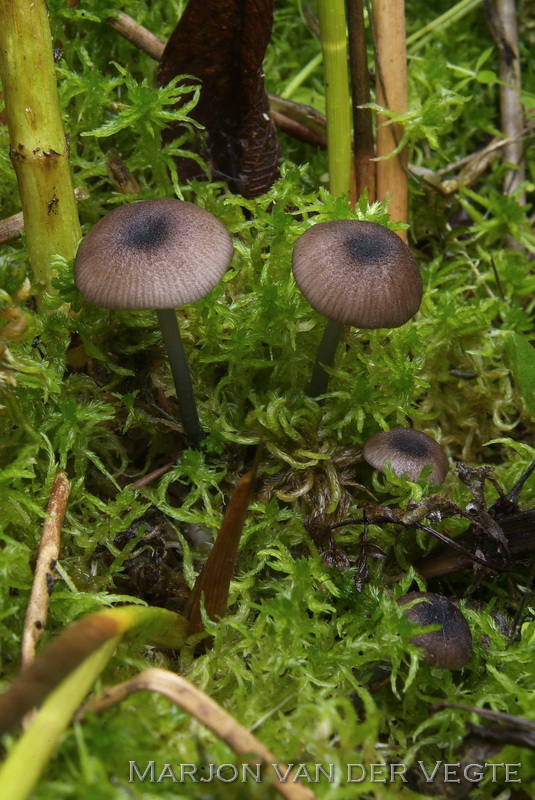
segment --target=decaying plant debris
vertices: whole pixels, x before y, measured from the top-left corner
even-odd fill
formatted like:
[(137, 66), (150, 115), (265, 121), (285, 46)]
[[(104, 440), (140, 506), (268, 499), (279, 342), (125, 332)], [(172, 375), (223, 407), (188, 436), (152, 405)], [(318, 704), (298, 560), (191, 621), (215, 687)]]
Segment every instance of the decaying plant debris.
[[(1, 730), (8, 729), (2, 776), (14, 787), (30, 753), (36, 762), (16, 791), (41, 799), (98, 797), (273, 797), (273, 772), (260, 782), (174, 781), (168, 764), (193, 766), (252, 763), (246, 748), (257, 748), (263, 763), (280, 758), (274, 778), (292, 764), (297, 782), (277, 785), (290, 797), (344, 798), (463, 797), (478, 799), (534, 796), (533, 699), (533, 611), (535, 375), (532, 180), (534, 81), (529, 55), (535, 36), (527, 2), (408, 2), (397, 56), (407, 48), (408, 91), (383, 46), (392, 41), (382, 3), (348, 3), (350, 25), (366, 22), (346, 47), (342, 0), (196, 3), (147, 4), (53, 3), (48, 7), (55, 55), (47, 51), (46, 79), (60, 88), (53, 143), (38, 138), (27, 153), (9, 110), (33, 87), (24, 72), (5, 82), (1, 121), (0, 200), (0, 576)], [(228, 273), (207, 298), (177, 310), (205, 438), (197, 450), (188, 447), (155, 316), (151, 312), (106, 310), (85, 302), (73, 283), (73, 260), (79, 220), (84, 234), (109, 211), (132, 201), (178, 197), (208, 210), (229, 230), (236, 251)], [(298, 291), (291, 272), (292, 248), (311, 225), (340, 219), (376, 222), (406, 237), (423, 279), (423, 302), (414, 318), (395, 330), (344, 329), (323, 397), (307, 396), (323, 322)], [(470, 625), (474, 654), (454, 672), (425, 661), (413, 626), (396, 601), (427, 591), (452, 601)], [(430, 466), (411, 482), (387, 462), (381, 474), (363, 460), (363, 445), (375, 433), (402, 427), (425, 432), (444, 449), (451, 467), (440, 489), (430, 484)], [(64, 239), (39, 237), (51, 217), (55, 236), (66, 185), (51, 189), (45, 215), (30, 215), (32, 196), (22, 192), (24, 235), (15, 176), (46, 160), (63, 171), (68, 157), (75, 187)], [(356, 178), (350, 170), (349, 86), (339, 81), (347, 58), (352, 76), (366, 74), (374, 91), (359, 85), (353, 119), (364, 122), (364, 136), (353, 136)], [(54, 480), (70, 487), (59, 556), (37, 555), (41, 530), (59, 533)], [(20, 644), (36, 559), (40, 593), (27, 612), (25, 670), (19, 677)], [(157, 765), (160, 782), (129, 781), (131, 763)], [(372, 117), (397, 154), (387, 161), (371, 136)], [(33, 727), (20, 735), (15, 724), (28, 708), (44, 700)], [(160, 693), (193, 698), (192, 705), (174, 709)], [(88, 692), (104, 688), (102, 694), (69, 723)], [(464, 771), (477, 762), (487, 766), (474, 782)], [(347, 765), (361, 765), (365, 777), (353, 783)], [(459, 764), (462, 779), (449, 781), (447, 764)], [(520, 765), (513, 783), (499, 764)], [(43, 573), (50, 592), (47, 627), (43, 591)], [(384, 182), (394, 198), (388, 213)]]

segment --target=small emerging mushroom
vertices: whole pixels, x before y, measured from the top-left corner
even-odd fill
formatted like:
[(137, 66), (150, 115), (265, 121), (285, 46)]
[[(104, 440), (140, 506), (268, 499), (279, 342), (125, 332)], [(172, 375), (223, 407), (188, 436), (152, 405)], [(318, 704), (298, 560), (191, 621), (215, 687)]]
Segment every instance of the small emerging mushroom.
[(449, 468), (448, 460), (441, 446), (431, 437), (425, 433), (408, 428), (400, 427), (395, 427), (387, 432), (379, 432), (371, 436), (364, 445), (363, 452), (364, 458), (372, 467), (384, 472), (386, 463), (389, 461), (394, 474), (400, 477), (404, 475), (411, 481), (417, 481), (423, 469), (428, 466), (432, 467), (428, 478), (431, 484), (438, 485), (443, 483)]
[(339, 339), (346, 324), (366, 329), (400, 327), (417, 313), (422, 300), (422, 282), (417, 262), (408, 248), (394, 232), (378, 223), (353, 220), (338, 220), (319, 223), (310, 228), (297, 239), (293, 253), (293, 270), (295, 279), (301, 291), (314, 309), (328, 318), (328, 323), (315, 360), (309, 394), (313, 397), (326, 392), (329, 377), (322, 366), (332, 366)]
[(194, 302), (208, 294), (218, 283), (228, 268), (233, 252), (232, 240), (224, 225), (208, 211), (192, 204), (174, 199), (149, 199), (116, 208), (101, 219), (88, 233), (79, 246), (74, 265), (76, 286), (89, 301), (104, 308), (128, 310), (156, 309), (171, 367), (183, 426), (190, 445), (198, 448), (203, 437), (194, 397), (190, 374), (178, 326), (175, 307)]
[(459, 670), (472, 658), (473, 651), (471, 631), (463, 614), (451, 601), (440, 595), (422, 592), (412, 592), (398, 599), (397, 604), (402, 607), (419, 599), (421, 600), (407, 608), (402, 608), (403, 614), (411, 621), (423, 626), (440, 624), (442, 629), (432, 632), (415, 635), (411, 641), (425, 652), (424, 663), (434, 666), (452, 670)]

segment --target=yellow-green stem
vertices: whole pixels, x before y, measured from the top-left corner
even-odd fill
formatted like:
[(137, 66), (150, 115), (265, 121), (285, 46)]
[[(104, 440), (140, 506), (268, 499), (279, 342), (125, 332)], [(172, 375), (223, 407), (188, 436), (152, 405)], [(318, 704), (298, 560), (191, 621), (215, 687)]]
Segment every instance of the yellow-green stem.
[(0, 0), (0, 78), (2, 82), (10, 138), (11, 158), (17, 177), (30, 260), (39, 293), (47, 288), (51, 281), (50, 264), (55, 254), (70, 258), (81, 235), (69, 163), (69, 143), (63, 129), (55, 73), (51, 35), (45, 0)]
[(327, 126), (328, 152), (330, 190), (333, 195), (338, 196), (344, 194), (349, 196), (351, 176), (351, 127), (346, 23), (345, 0), (318, 0), (318, 16), (320, 28), (321, 46), (323, 55)]

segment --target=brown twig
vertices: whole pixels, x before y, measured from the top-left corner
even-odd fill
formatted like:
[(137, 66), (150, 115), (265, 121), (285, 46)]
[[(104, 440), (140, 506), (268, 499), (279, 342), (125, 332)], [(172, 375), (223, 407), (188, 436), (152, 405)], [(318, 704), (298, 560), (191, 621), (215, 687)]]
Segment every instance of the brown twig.
[[(209, 696), (182, 677), (163, 669), (149, 668), (133, 679), (110, 688), (84, 706), (76, 719), (80, 720), (87, 712), (98, 713), (120, 702), (125, 698), (138, 691), (149, 691), (156, 692), (165, 696), (212, 731), (249, 765), (259, 766), (272, 782), (273, 789), (288, 800), (315, 800), (316, 796), (308, 787), (292, 782), (292, 774), (287, 766), (277, 761), (276, 756), (267, 749), (263, 744)], [(285, 775), (285, 780), (281, 781), (281, 775)]]
[(270, 114), (277, 128), (299, 140), (312, 145), (325, 149), (327, 146), (327, 138), (316, 133), (308, 127), (278, 111), (271, 109)]
[(61, 532), (71, 486), (65, 472), (59, 472), (55, 479), (47, 508), (47, 517), (43, 526), (33, 584), (25, 618), (21, 651), (21, 667), (25, 668), (34, 660), (36, 645), (46, 624), (53, 571), (59, 555)]
[[(376, 93), (377, 103), (384, 108), (400, 113), (407, 111), (408, 101), (405, 31), (405, 13), (403, 0), (393, 3), (388, 0), (374, 0), (373, 9), (373, 28), (376, 59)], [(398, 222), (406, 222), (408, 218), (408, 203), (407, 152), (406, 147), (395, 156), (385, 158), (397, 148), (402, 136), (402, 127), (398, 124), (392, 123), (388, 124), (388, 118), (383, 114), (377, 113), (377, 158), (381, 159), (376, 166), (376, 191), (378, 200), (383, 200), (390, 195), (389, 212), (391, 219)], [(397, 231), (401, 238), (406, 241), (406, 231)]]
[(139, 489), (143, 488), (151, 483), (151, 482), (165, 474), (174, 466), (175, 462), (171, 462), (146, 474), (132, 483), (131, 486), (132, 489)]
[(161, 60), (165, 46), (165, 42), (141, 25), (140, 25), (131, 17), (123, 12), (119, 12), (117, 17), (108, 19), (107, 23), (122, 36), (157, 61)]
[[(2, 220), (0, 220), (0, 244), (1, 244), (14, 239), (21, 235), (24, 229), (23, 214), (20, 212)], [(74, 191), (75, 197), (78, 202), (87, 199), (89, 196), (88, 192), (82, 188), (76, 188)]]
[[(535, 551), (535, 510), (527, 510), (517, 514), (500, 516), (499, 524), (507, 540), (509, 550), (513, 560), (522, 559)], [(453, 554), (449, 547), (436, 550), (415, 565), (419, 574), (427, 580), (440, 577), (455, 572), (471, 569), (474, 561), (466, 552), (459, 551)], [(503, 556), (493, 540), (489, 538), (485, 547), (484, 562), (488, 569), (503, 568)], [(458, 545), (470, 550), (483, 544), (472, 531), (460, 536), (455, 540)], [(514, 566), (510, 565), (509, 570), (514, 570)]]
[(373, 137), (372, 112), (370, 108), (364, 108), (360, 106), (370, 103), (370, 84), (367, 57), (364, 18), (363, 0), (346, 0), (352, 101), (354, 153), (353, 153), (357, 195), (361, 195), (366, 187), (368, 191), (368, 198), (370, 203), (375, 202), (375, 149)]
[[(488, 1), (485, 6), (491, 32), (498, 48), (500, 59), (500, 100), (502, 133), (510, 140), (503, 150), (504, 160), (515, 166), (507, 172), (504, 181), (504, 194), (515, 194), (526, 177), (523, 147), (521, 135), (525, 122), (520, 98), (521, 84), (521, 77), (518, 42), (518, 31), (516, 5), (515, 0), (496, 0), (495, 6)], [(518, 194), (519, 205), (525, 205), (525, 193)]]
[(472, 732), (486, 739), (499, 742), (503, 745), (510, 744), (535, 750), (535, 725), (533, 721), (514, 716), (503, 712), (498, 712), (491, 709), (474, 707), (457, 703), (443, 702), (432, 706), (431, 713), (437, 713), (445, 709), (454, 709), (476, 714), (496, 724), (486, 727), (470, 725)]

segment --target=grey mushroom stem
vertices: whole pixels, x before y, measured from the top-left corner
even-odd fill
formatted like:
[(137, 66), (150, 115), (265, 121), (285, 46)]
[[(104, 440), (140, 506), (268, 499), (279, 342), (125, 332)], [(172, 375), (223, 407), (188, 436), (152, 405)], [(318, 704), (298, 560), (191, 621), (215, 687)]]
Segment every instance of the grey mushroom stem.
[(328, 367), (332, 366), (334, 358), (344, 327), (341, 323), (328, 319), (326, 327), (321, 341), (318, 350), (313, 368), (309, 392), (309, 396), (316, 397), (323, 394), (327, 391), (329, 376), (325, 370), (324, 365)]
[(171, 368), (181, 418), (185, 433), (190, 446), (198, 450), (205, 435), (201, 428), (194, 395), (190, 372), (187, 362), (175, 309), (158, 309), (157, 314)]

